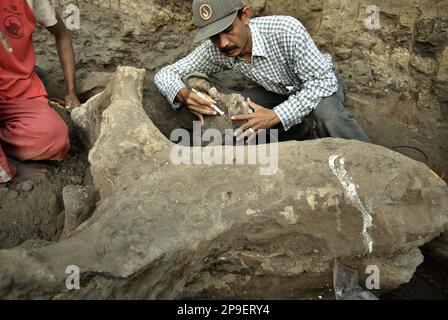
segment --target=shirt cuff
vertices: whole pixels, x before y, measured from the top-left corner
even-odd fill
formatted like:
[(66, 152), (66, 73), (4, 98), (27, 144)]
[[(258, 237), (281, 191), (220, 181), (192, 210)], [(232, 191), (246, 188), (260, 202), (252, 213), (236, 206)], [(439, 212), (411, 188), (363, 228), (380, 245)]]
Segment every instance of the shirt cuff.
[(50, 27), (54, 26), (58, 23), (55, 10), (52, 4), (47, 0), (40, 0), (38, 1), (34, 1), (33, 4), (33, 12), (36, 19), (38, 23), (46, 27)]
[(282, 124), (285, 131), (287, 131), (293, 126), (302, 122), (302, 119), (295, 119), (295, 121), (293, 121), (292, 114), (290, 110), (288, 110), (288, 104), (287, 106), (288, 101), (283, 102), (285, 103), (279, 105), (273, 109), (275, 113), (276, 113)]
[(46, 27), (50, 27), (55, 26), (58, 22), (56, 18), (57, 17), (52, 17), (42, 22), (45, 26)]

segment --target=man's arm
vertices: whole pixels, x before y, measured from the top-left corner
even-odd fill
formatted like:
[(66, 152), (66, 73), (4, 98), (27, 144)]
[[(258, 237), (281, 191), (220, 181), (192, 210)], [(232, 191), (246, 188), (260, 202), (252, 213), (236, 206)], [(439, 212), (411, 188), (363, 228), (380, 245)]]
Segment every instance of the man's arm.
[(55, 25), (47, 27), (50, 33), (52, 33), (55, 37), (56, 44), (59, 57), (62, 67), (65, 79), (67, 93), (65, 99), (66, 107), (71, 109), (72, 108), (80, 107), (80, 103), (76, 95), (76, 91), (75, 58), (74, 51), (73, 49), (70, 32), (67, 29), (60, 16), (56, 13), (57, 22)]
[(332, 65), (319, 50), (304, 27), (298, 21), (293, 27), (294, 31), (288, 34), (285, 43), (289, 43), (287, 56), (291, 62), (294, 72), (303, 83), (303, 89), (295, 94), (291, 95), (288, 100), (273, 109), (281, 121), (285, 130), (287, 130), (296, 124), (301, 123), (303, 118), (312, 112), (323, 98), (330, 96), (337, 91), (338, 85), (336, 77), (332, 69)]
[(192, 93), (182, 81), (182, 78), (195, 72), (200, 72), (208, 75), (223, 71), (226, 69), (214, 62), (219, 59), (217, 54), (213, 48), (213, 44), (206, 42), (197, 48), (187, 56), (177, 62), (162, 69), (155, 75), (155, 84), (161, 92), (167, 99), (173, 108), (174, 109), (180, 108), (182, 104), (186, 102)]
[(237, 121), (246, 120), (247, 122), (235, 131), (238, 140), (249, 135), (249, 140), (254, 137), (259, 129), (270, 129), (281, 122), (285, 130), (289, 129), (293, 126), (302, 122), (303, 118), (314, 110), (322, 98), (330, 96), (337, 91), (337, 80), (333, 71), (331, 64), (319, 50), (303, 26), (295, 19), (291, 17), (291, 20), (282, 32), (283, 37), (282, 41), (283, 53), (286, 58), (290, 67), (303, 84), (303, 89), (295, 94), (291, 95), (285, 102), (279, 105), (272, 110), (268, 109), (249, 100), (249, 104), (255, 112), (245, 115), (237, 115), (232, 117), (232, 120)]

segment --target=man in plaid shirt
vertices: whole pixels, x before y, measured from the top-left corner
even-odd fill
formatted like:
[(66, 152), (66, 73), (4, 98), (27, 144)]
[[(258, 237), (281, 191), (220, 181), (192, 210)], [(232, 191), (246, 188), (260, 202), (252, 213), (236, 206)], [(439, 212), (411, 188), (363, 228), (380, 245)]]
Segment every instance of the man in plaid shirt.
[(258, 88), (246, 90), (240, 94), (246, 97), (254, 112), (250, 114), (234, 116), (232, 120), (244, 120), (248, 121), (235, 132), (241, 137), (255, 134), (260, 129), (279, 129), (279, 140), (294, 139), (294, 131), (307, 115), (312, 115), (316, 123), (317, 134), (321, 137), (333, 137), (369, 141), (367, 136), (344, 106), (346, 88), (341, 78), (333, 73), (331, 57), (321, 53), (301, 23), (293, 17), (281, 16), (270, 16), (251, 19), (251, 10), (239, 0), (194, 0), (193, 5), (194, 19), (200, 30), (194, 41), (209, 39), (180, 61), (161, 70), (155, 75), (155, 84), (176, 110), (185, 104), (204, 123), (204, 116), (217, 116), (216, 112), (213, 108), (214, 100), (201, 97), (185, 86), (181, 78), (195, 72), (212, 74), (231, 69), (237, 71), (260, 85)]

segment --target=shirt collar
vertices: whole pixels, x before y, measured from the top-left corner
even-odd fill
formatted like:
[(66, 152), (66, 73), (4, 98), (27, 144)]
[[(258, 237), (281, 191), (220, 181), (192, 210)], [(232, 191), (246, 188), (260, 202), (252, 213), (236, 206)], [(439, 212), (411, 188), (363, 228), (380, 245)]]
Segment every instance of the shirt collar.
[(252, 37), (252, 56), (255, 57), (255, 56), (266, 57), (267, 52), (265, 43), (263, 37), (263, 36), (256, 26), (251, 22), (249, 26), (251, 31)]

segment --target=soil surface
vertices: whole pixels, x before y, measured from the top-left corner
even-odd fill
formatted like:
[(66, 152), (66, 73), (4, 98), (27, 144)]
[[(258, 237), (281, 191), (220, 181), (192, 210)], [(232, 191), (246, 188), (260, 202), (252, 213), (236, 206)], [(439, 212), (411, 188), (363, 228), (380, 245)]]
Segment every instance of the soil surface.
[(47, 173), (22, 182), (14, 181), (0, 185), (0, 249), (14, 248), (28, 240), (58, 241), (64, 225), (64, 209), (62, 197), (62, 189), (69, 185), (92, 185), (87, 158), (87, 152), (70, 119), (67, 111), (61, 108), (56, 108), (70, 126), (71, 150), (64, 160), (60, 162), (53, 161), (27, 162), (22, 165), (26, 167), (46, 171)]

